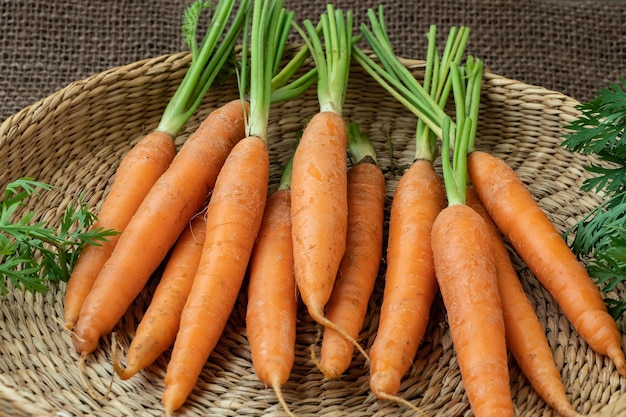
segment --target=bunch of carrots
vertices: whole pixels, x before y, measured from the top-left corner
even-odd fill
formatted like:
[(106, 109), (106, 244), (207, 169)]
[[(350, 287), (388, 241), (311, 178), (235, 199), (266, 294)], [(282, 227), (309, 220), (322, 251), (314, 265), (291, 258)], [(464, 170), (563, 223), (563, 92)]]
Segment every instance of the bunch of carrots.
[[(349, 368), (355, 349), (370, 362), (370, 388), (376, 397), (415, 407), (397, 393), (427, 328), (429, 310), (438, 291), (442, 294), (465, 388), (475, 416), (514, 416), (509, 386), (507, 347), (539, 395), (563, 416), (577, 416), (568, 401), (543, 330), (511, 264), (502, 233), (554, 297), (581, 336), (597, 352), (609, 357), (622, 375), (626, 375), (620, 335), (596, 287), (513, 170), (497, 158), (474, 149), (483, 70), (481, 61), (464, 55), (469, 29), (452, 28), (441, 56), (435, 44), (436, 28), (431, 26), (424, 81), (420, 83), (394, 55), (385, 27), (382, 7), (368, 11), (371, 28), (364, 24), (359, 27), (377, 59), (357, 47), (352, 14), (328, 6), (317, 25), (306, 19), (301, 28), (279, 0), (221, 0), (216, 3), (212, 22), (199, 46), (196, 42), (199, 15), (209, 4), (198, 0), (185, 11), (184, 33), (193, 57), (187, 73), (169, 104), (157, 129), (137, 142), (121, 162), (94, 226), (120, 231), (102, 245), (85, 247), (68, 283), (65, 298), (65, 324), (83, 361), (113, 329), (161, 264), (165, 268), (124, 359), (113, 342), (113, 366), (120, 379), (131, 378), (171, 348), (162, 401), (167, 416), (183, 406), (222, 333), (247, 275), (249, 279), (246, 329), (257, 378), (273, 388), (285, 411), (291, 414), (281, 392), (294, 364), (297, 304), (301, 300), (311, 318), (324, 328), (319, 358), (312, 347), (312, 360), (327, 379), (338, 378)], [(374, 147), (357, 125), (342, 116), (352, 58), (417, 117), (415, 161), (402, 176), (393, 197), (386, 256), (383, 243), (386, 184)], [(271, 104), (298, 96), (316, 83), (320, 109), (307, 123), (276, 191), (268, 196), (271, 140), (268, 131)], [(220, 72), (235, 62), (241, 97), (214, 109), (178, 150), (173, 142)], [(378, 333), (369, 352), (358, 342), (381, 262), (386, 257), (387, 267)], [(293, 27), (303, 37), (303, 46), (285, 64), (284, 49)], [(454, 99), (454, 120), (445, 112), (450, 94)], [(307, 72), (300, 71), (309, 56), (315, 65)], [(443, 177), (433, 166), (441, 155)]]

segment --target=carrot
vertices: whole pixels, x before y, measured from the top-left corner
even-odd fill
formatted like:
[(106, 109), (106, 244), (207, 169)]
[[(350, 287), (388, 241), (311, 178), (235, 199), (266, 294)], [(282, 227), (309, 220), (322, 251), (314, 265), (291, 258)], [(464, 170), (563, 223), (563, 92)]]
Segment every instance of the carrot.
[[(152, 187), (120, 236), (111, 256), (103, 266), (81, 308), (73, 335), (74, 346), (81, 355), (86, 355), (96, 349), (99, 338), (111, 331), (161, 262), (191, 218), (204, 203), (227, 154), (237, 141), (244, 137), (243, 116), (244, 104), (237, 100), (213, 111), (181, 148), (169, 167)], [(240, 32), (247, 6), (244, 1), (235, 16), (226, 37), (210, 60), (210, 72), (198, 74), (209, 83), (214, 78), (231, 51)], [(232, 0), (218, 2), (215, 19), (224, 19), (232, 10)], [(166, 108), (166, 123), (180, 123), (180, 117), (173, 116)], [(211, 42), (204, 42), (199, 54), (203, 56), (210, 50)], [(176, 91), (189, 96), (192, 92), (187, 88)], [(184, 99), (176, 94), (171, 103)], [(194, 67), (192, 74), (203, 69)], [(201, 94), (193, 100), (199, 103)], [(203, 86), (202, 95), (209, 86)]]
[[(103, 202), (96, 221), (92, 227), (110, 229), (120, 232), (124, 230), (127, 225), (149, 190), (170, 164), (176, 153), (176, 148), (173, 137), (165, 132), (156, 130), (140, 139), (124, 157), (116, 171), (111, 188)], [(64, 297), (64, 322), (67, 329), (74, 329), (81, 307), (102, 267), (112, 252), (119, 238), (119, 233), (110, 237), (99, 245), (86, 245), (81, 252), (69, 278)]]
[(423, 87), (395, 56), (385, 29), (382, 5), (377, 16), (371, 8), (368, 12), (372, 30), (362, 23), (361, 30), (366, 40), (376, 52), (382, 67), (357, 48), (353, 49), (356, 59), (380, 84), (417, 116), (415, 161), (401, 177), (394, 192), (390, 216), (386, 276), (377, 334), (371, 347), (370, 388), (377, 398), (399, 402), (413, 408), (412, 404), (397, 395), (403, 377), (409, 369), (428, 326), (430, 310), (439, 286), (434, 272), (433, 255), (430, 240), (433, 223), (446, 204), (444, 185), (432, 165), (438, 155), (437, 138), (442, 132), (440, 120), (446, 117), (443, 109), (446, 104), (450, 89), (449, 69), (452, 62), (460, 63), (468, 35), (467, 28), (451, 28), (446, 46), (441, 57), (437, 56), (435, 26), (430, 26), (425, 76)]
[[(338, 269), (346, 247), (347, 220), (347, 129), (342, 112), (349, 75), (352, 41), (352, 13), (334, 9), (333, 4), (328, 4), (326, 12), (321, 15), (320, 22), (325, 43), (323, 47), (319, 35), (309, 19), (304, 20), (304, 30), (296, 26), (312, 54), (318, 74), (318, 100), (321, 107), (306, 126), (294, 156), (292, 176), (292, 234), (294, 257), (294, 274), (302, 300), (311, 318), (324, 327), (332, 329), (348, 340), (367, 358), (367, 354), (357, 341), (344, 330), (325, 316), (324, 308), (331, 295)], [(319, 367), (319, 361), (313, 356), (314, 361)]]
[[(487, 224), (479, 214), (466, 204), (467, 146), (473, 136), (478, 113), (480, 86), (482, 79), (482, 62), (469, 57), (462, 70), (454, 64), (451, 69), (456, 109), (456, 126), (452, 128), (449, 119), (444, 120), (442, 140), (442, 168), (448, 204), (437, 217), (433, 225), (431, 239), (436, 277), (446, 310), (447, 319), (463, 382), (473, 414), (477, 417), (492, 416), (502, 417), (515, 415), (511, 395), (503, 311), (498, 286), (498, 279), (492, 241)], [(448, 156), (450, 151), (450, 138), (453, 134), (456, 139), (452, 165)], [(468, 87), (462, 83), (462, 78), (467, 80)], [(471, 99), (466, 102), (466, 92)]]
[(465, 390), (468, 394), (470, 405), (475, 416), (514, 416), (510, 390), (504, 324), (497, 285), (496, 269), (486, 224), (478, 214), (466, 205), (457, 203), (450, 205), (442, 211), (435, 221), (432, 231), (432, 246), (436, 274), (446, 310), (447, 318)]
[[(239, 29), (235, 23), (217, 51), (215, 49), (220, 35), (225, 29), (225, 23), (214, 24), (207, 32), (205, 41), (199, 51), (196, 42), (196, 29), (201, 11), (209, 6), (205, 1), (197, 0), (184, 12), (184, 39), (191, 50), (192, 58), (190, 66), (175, 93), (168, 103), (157, 128), (137, 143), (122, 160), (115, 174), (115, 180), (103, 203), (95, 226), (109, 228), (122, 232), (151, 188), (171, 163), (176, 153), (175, 139), (185, 124), (198, 107), (203, 97), (224, 64)], [(104, 264), (110, 256), (119, 238), (118, 234), (100, 246), (87, 245), (81, 252), (68, 283), (64, 299), (64, 313), (65, 327), (69, 329), (74, 328), (84, 301)], [(214, 17), (218, 21), (231, 12), (234, 1), (222, 1), (216, 8)]]
[(232, 148), (243, 136), (243, 102), (235, 100), (212, 112), (182, 147), (169, 168), (154, 185), (121, 235), (111, 256), (103, 267), (83, 305), (73, 336), (74, 345), (79, 353), (89, 353), (96, 349), (99, 338), (112, 330), (134, 299), (141, 291), (152, 274), (158, 267), (189, 221), (205, 202), (226, 157)]
[(438, 214), (445, 206), (445, 196), (442, 184), (430, 161), (418, 160), (403, 174), (395, 190), (391, 208), (386, 262), (387, 266), (384, 289), (377, 334), (371, 348), (370, 387), (378, 399), (389, 399), (398, 392), (401, 379), (410, 367), (429, 322), (429, 312), (438, 288), (435, 276), (430, 238), (433, 223)]
[[(267, 139), (272, 76), (277, 67), (273, 64), (280, 61), (278, 44), (283, 46), (295, 13), (284, 10), (282, 1), (255, 1), (253, 9), (250, 48), (250, 74), (240, 77), (240, 92), (246, 91), (246, 82), (250, 82), (250, 112), (246, 120), (246, 137), (237, 144), (228, 157), (218, 176), (207, 210), (206, 238), (193, 286), (182, 312), (179, 329), (165, 376), (165, 388), (161, 399), (167, 416), (182, 406), (193, 389), (205, 363), (219, 340), (236, 301), (247, 269), (254, 243), (261, 225), (266, 201), (269, 177), (269, 157)], [(247, 68), (247, 54), (243, 54), (241, 68)], [(243, 50), (248, 51), (245, 43)]]
[(554, 362), (553, 353), (545, 335), (544, 330), (520, 282), (500, 233), (495, 224), (480, 201), (473, 187), (469, 185), (466, 191), (466, 204), (479, 213), (486, 222), (492, 241), (492, 249), (495, 259), (499, 293), (501, 298), (507, 345), (523, 373), (528, 379), (535, 390), (544, 401), (564, 417), (574, 417), (579, 415), (573, 408), (568, 399), (558, 370)]
[[(123, 366), (114, 358), (113, 363), (117, 375), (123, 380), (128, 379), (144, 368), (151, 364), (167, 349), (174, 343), (179, 324), (181, 312), (189, 294), (201, 255), (206, 231), (206, 220), (203, 212), (194, 216), (175, 244), (167, 261), (160, 279), (148, 308), (141, 320), (128, 350), (127, 357), (127, 366)], [(116, 351), (114, 346), (114, 356)]]
[(177, 334), (165, 379), (166, 388), (161, 398), (168, 415), (180, 407), (193, 388), (203, 366), (218, 340), (231, 313), (244, 277), (253, 243), (260, 226), (266, 195), (269, 167), (266, 144), (257, 137), (247, 137), (238, 143), (230, 154), (220, 172), (207, 209), (206, 239), (191, 291), (181, 314), (180, 327)]
[(280, 402), (287, 413), (291, 414), (280, 389), (288, 381), (295, 359), (296, 320), (298, 296), (293, 271), (293, 251), (291, 237), (291, 201), (290, 186), (292, 160), (284, 170), (279, 188), (268, 198), (261, 227), (252, 252), (249, 268), (248, 298), (246, 317), (246, 329), (251, 351), (252, 363), (259, 380), (273, 388)]
[[(345, 330), (352, 338), (356, 339), (363, 325), (369, 300), (374, 288), (382, 255), (384, 211), (386, 187), (384, 176), (376, 161), (376, 153), (370, 141), (361, 134), (356, 123), (350, 123), (348, 127), (349, 137), (349, 150), (356, 163), (349, 169), (347, 178), (348, 216), (346, 249), (340, 264), (336, 281), (330, 298), (326, 306), (326, 317)], [(340, 375), (349, 367), (354, 349), (352, 343), (331, 328), (325, 328), (322, 342), (320, 367), (326, 377), (332, 379)]]
[(610, 358), (621, 375), (626, 375), (626, 363), (621, 343), (621, 337), (615, 321), (608, 313), (600, 291), (559, 233), (512, 168), (499, 158), (484, 152), (474, 150), (469, 156), (468, 167), (470, 177), (478, 196), (492, 218), (504, 235), (508, 237), (517, 252), (540, 282), (552, 295), (579, 334), (593, 350)]

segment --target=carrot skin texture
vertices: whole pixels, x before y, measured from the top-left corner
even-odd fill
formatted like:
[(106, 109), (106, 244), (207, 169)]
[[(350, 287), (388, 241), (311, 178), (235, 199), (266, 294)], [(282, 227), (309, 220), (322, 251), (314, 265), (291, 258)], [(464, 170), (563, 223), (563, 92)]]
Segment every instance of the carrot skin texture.
[(329, 111), (316, 113), (310, 121), (305, 129), (294, 155), (292, 178), (292, 232), (294, 259), (294, 273), (302, 300), (313, 317), (323, 314), (323, 309), (331, 294), (339, 265), (345, 251), (347, 226), (347, 129), (344, 121), (340, 115)]
[(248, 300), (246, 316), (246, 329), (251, 351), (252, 363), (259, 380), (271, 387), (286, 384), (295, 360), (297, 293), (293, 269), (293, 253), (291, 237), (290, 190), (278, 190), (268, 198), (261, 227), (251, 257), (249, 269)]
[(434, 222), (432, 232), (432, 246), (436, 275), (446, 310), (450, 330), (464, 386), (473, 412), (476, 417), (511, 417), (515, 415), (511, 396), (503, 314), (497, 284), (496, 268), (486, 224), (480, 215), (464, 204), (453, 204), (444, 209)]
[[(385, 199), (386, 187), (384, 175), (376, 164), (362, 161), (349, 169), (347, 178), (348, 196), (348, 218), (346, 250), (339, 267), (339, 271), (332, 294), (326, 306), (326, 317), (334, 322), (356, 339), (364, 323), (368, 302), (374, 289), (382, 255)], [(337, 332), (329, 328), (325, 328), (322, 342), (320, 363), (325, 372), (326, 377), (338, 377), (350, 366), (355, 346)]]
[(154, 362), (159, 356), (173, 344), (179, 327), (180, 316), (193, 282), (203, 248), (206, 230), (206, 220), (203, 213), (199, 213), (191, 219), (189, 226), (185, 229), (176, 243), (163, 271), (162, 276), (156, 288), (151, 301), (137, 328), (135, 336), (130, 345), (127, 355), (127, 364), (123, 369), (114, 361), (115, 371), (121, 379), (126, 380)]
[(167, 415), (181, 407), (193, 389), (205, 363), (216, 345), (230, 316), (241, 287), (255, 240), (260, 227), (266, 201), (269, 176), (269, 158), (266, 143), (256, 137), (248, 137), (236, 144), (220, 172), (207, 209), (207, 225), (205, 243), (197, 272), (188, 298), (181, 315), (180, 326), (165, 376), (165, 390), (161, 398)]
[(558, 370), (554, 362), (553, 353), (545, 335), (545, 331), (538, 318), (535, 311), (522, 286), (507, 249), (495, 224), (480, 201), (473, 187), (469, 186), (467, 190), (467, 205), (480, 214), (487, 224), (489, 233), (491, 235), (498, 279), (498, 288), (502, 305), (507, 345), (523, 373), (528, 379), (535, 390), (543, 400), (564, 417), (574, 417), (579, 415), (573, 408), (568, 399)]
[(79, 353), (86, 354), (96, 349), (100, 337), (110, 332), (145, 285), (152, 273), (156, 270), (191, 218), (202, 207), (215, 183), (219, 171), (233, 146), (244, 137), (244, 104), (239, 100), (234, 100), (213, 111), (183, 145), (168, 169), (154, 185), (121, 235), (112, 256), (105, 264), (83, 306), (73, 336), (73, 343)]
[(485, 152), (473, 151), (468, 158), (468, 171), (474, 187), (481, 201), (498, 227), (509, 240), (517, 252), (544, 287), (550, 292), (578, 333), (589, 345), (595, 351), (610, 358), (621, 375), (626, 376), (626, 362), (622, 348), (620, 335), (615, 320), (609, 315), (600, 291), (549, 219), (513, 169), (500, 159)]
[(434, 270), (431, 236), (432, 225), (446, 203), (445, 191), (442, 182), (429, 161), (417, 160), (403, 175), (397, 185), (391, 207), (387, 253), (387, 266), (378, 332), (370, 350), (370, 387), (374, 395), (382, 399), (383, 394), (394, 395), (398, 392), (402, 378), (410, 367), (428, 325), (430, 310), (438, 288)]
[[(124, 230), (135, 212), (153, 185), (169, 166), (176, 155), (176, 148), (173, 138), (167, 133), (155, 130), (142, 138), (129, 150), (120, 163), (115, 173), (114, 181), (109, 192), (104, 200), (93, 228), (113, 229), (119, 232)], [(86, 245), (81, 252), (68, 281), (64, 297), (64, 313), (65, 327), (71, 330), (76, 324), (81, 307), (101, 269), (110, 256), (120, 235), (109, 236), (107, 241), (102, 242), (100, 246)]]

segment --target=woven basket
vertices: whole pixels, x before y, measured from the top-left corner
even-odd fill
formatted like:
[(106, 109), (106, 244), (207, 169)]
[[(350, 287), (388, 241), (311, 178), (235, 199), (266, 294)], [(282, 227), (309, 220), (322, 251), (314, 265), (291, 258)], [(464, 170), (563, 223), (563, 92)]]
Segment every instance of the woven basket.
[[(59, 188), (30, 202), (29, 209), (36, 208), (43, 219), (57, 224), (65, 207), (81, 193), (96, 210), (109, 188), (119, 160), (143, 134), (155, 128), (166, 105), (189, 65), (188, 53), (163, 56), (106, 71), (70, 85), (7, 119), (0, 127), (0, 190), (11, 180), (28, 175)], [(69, 333), (61, 326), (64, 283), (59, 283), (43, 296), (12, 290), (0, 303), (0, 414), (12, 416), (142, 416), (163, 415), (160, 402), (168, 354), (127, 382), (115, 377), (111, 364), (111, 342), (107, 336), (86, 362), (85, 373), (89, 386), (104, 399), (94, 399), (80, 382), (76, 355)], [(599, 197), (578, 190), (587, 174), (583, 167), (591, 162), (585, 157), (571, 154), (559, 146), (564, 124), (577, 116), (576, 101), (562, 94), (486, 73), (477, 146), (505, 159), (518, 173), (561, 232), (597, 204)], [(517, 257), (513, 256), (519, 275), (544, 327), (571, 401), (580, 413), (611, 417), (626, 412), (625, 384), (609, 360), (592, 352), (578, 336), (554, 302)], [(203, 370), (197, 386), (178, 415), (187, 416), (284, 415), (271, 389), (258, 381), (253, 370), (244, 324), (246, 298), (243, 290), (222, 338)], [(365, 416), (414, 415), (409, 409), (376, 400), (369, 392), (367, 367), (363, 358), (356, 354), (351, 369), (338, 381), (326, 381), (310, 360), (309, 347), (319, 341), (319, 329), (301, 308), (296, 350), (296, 364), (283, 393), (295, 414), (302, 416)], [(403, 166), (410, 164), (414, 153), (415, 117), (374, 82), (363, 70), (353, 67), (345, 107), (345, 118), (359, 122), (362, 130), (373, 140), (388, 182), (388, 207)], [(436, 299), (428, 332), (409, 373), (404, 377), (400, 394), (432, 416), (472, 416), (460, 376), (440, 297)], [(272, 108), (269, 132), (272, 164), (271, 191), (276, 187), (282, 166), (289, 158), (306, 119), (319, 110), (314, 87), (302, 97)], [(511, 386), (513, 399), (520, 416), (550, 416), (555, 415), (536, 394), (511, 359)], [(233, 79), (213, 88), (176, 142), (180, 146), (209, 111), (237, 96), (236, 83)], [(156, 284), (153, 278), (116, 328), (122, 346), (128, 346)], [(384, 276), (384, 262), (360, 339), (369, 348), (376, 333)], [(405, 61), (419, 78), (422, 61)]]

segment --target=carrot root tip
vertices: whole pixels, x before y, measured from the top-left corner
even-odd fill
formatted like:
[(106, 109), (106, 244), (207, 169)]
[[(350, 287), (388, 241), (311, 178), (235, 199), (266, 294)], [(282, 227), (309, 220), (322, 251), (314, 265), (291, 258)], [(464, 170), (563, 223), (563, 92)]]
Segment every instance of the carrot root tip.
[(323, 313), (322, 308), (314, 308), (308, 307), (309, 313), (314, 320), (321, 325), (335, 331), (347, 340), (362, 354), (366, 361), (366, 362), (370, 362), (369, 356), (367, 353), (357, 340), (350, 335), (341, 327), (327, 318)]
[(97, 401), (101, 401), (107, 398), (111, 390), (113, 382), (113, 378), (109, 381), (109, 385), (106, 391), (103, 395), (99, 395), (93, 390), (88, 382), (86, 377), (84, 368), (86, 360), (88, 354), (83, 352), (80, 356), (78, 364), (78, 373), (79, 379), (83, 387), (92, 398)]
[(376, 394), (378, 399), (394, 402), (398, 404), (406, 406), (414, 411), (418, 414), (423, 417), (429, 417), (429, 415), (423, 410), (413, 404), (409, 401), (401, 397), (394, 395), (388, 394), (381, 391)]
[(276, 395), (279, 402), (283, 408), (286, 413), (291, 417), (295, 417), (295, 415), (290, 409), (283, 395), (282, 391), (281, 386), (279, 383), (275, 382), (271, 385)]
[(336, 376), (336, 372), (332, 372), (328, 369), (322, 365), (316, 354), (314, 346), (310, 346), (310, 355), (311, 359), (314, 364), (322, 373), (326, 379), (334, 379)]
[(112, 331), (111, 338), (111, 344), (112, 364), (116, 374), (117, 374), (120, 379), (125, 380), (129, 379), (134, 373), (130, 369), (126, 368), (121, 364), (120, 359), (118, 355), (118, 346), (121, 350), (121, 345), (117, 340), (116, 333)]
[(626, 377), (626, 361), (624, 353), (620, 346), (613, 346), (608, 349), (607, 354), (609, 358), (614, 364), (618, 371), (622, 376)]

